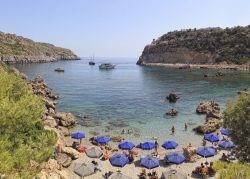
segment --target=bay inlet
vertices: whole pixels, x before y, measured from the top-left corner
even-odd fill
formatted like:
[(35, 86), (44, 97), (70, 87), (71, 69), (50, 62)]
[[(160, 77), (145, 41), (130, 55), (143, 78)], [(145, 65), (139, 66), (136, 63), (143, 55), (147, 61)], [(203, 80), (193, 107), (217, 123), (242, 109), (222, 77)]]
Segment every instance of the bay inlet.
[[(192, 129), (205, 121), (205, 115), (197, 115), (195, 111), (198, 104), (205, 101), (212, 100), (218, 102), (223, 109), (227, 101), (234, 98), (239, 90), (246, 88), (250, 86), (250, 74), (246, 71), (220, 71), (225, 75), (218, 77), (214, 75), (219, 71), (215, 69), (179, 69), (159, 67), (144, 67), (135, 65), (137, 59), (113, 58), (97, 58), (95, 67), (88, 65), (88, 59), (84, 59), (77, 61), (61, 61), (52, 63), (36, 64), (18, 64), (14, 66), (24, 73), (31, 79), (38, 75), (43, 76), (48, 85), (55, 92), (61, 95), (56, 108), (60, 111), (66, 111), (71, 112), (79, 117), (78, 124), (72, 130), (86, 133), (89, 138), (95, 134), (112, 135), (120, 135), (127, 139), (138, 143), (151, 140), (158, 138), (160, 143), (166, 140), (174, 140), (181, 144), (185, 145), (190, 142), (197, 145), (200, 144), (202, 136), (195, 134)], [(110, 62), (118, 65), (115, 69), (106, 71), (100, 70), (97, 65), (104, 62)], [(169, 93), (175, 91), (181, 98), (175, 103), (170, 103), (164, 99)], [(167, 117), (163, 114), (175, 107), (178, 111), (177, 117)], [(57, 73), (53, 70), (60, 67), (65, 69), (65, 73)], [(171, 135), (171, 129), (173, 125), (175, 128), (175, 134)], [(184, 130), (184, 123), (188, 123), (188, 131)], [(203, 74), (207, 74), (210, 77), (205, 78)]]

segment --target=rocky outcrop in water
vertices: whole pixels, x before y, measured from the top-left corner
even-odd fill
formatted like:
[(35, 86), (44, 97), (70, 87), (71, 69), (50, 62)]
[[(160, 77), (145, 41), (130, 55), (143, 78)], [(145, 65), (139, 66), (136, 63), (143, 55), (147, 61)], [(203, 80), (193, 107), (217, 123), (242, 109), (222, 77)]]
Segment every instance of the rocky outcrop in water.
[(170, 101), (168, 102), (173, 102), (173, 103), (177, 101), (179, 99), (179, 95), (178, 97), (175, 93), (171, 93), (165, 98), (168, 100)]
[(221, 127), (221, 120), (220, 122), (221, 117), (219, 104), (213, 101), (209, 101), (207, 102), (201, 103), (197, 106), (196, 111), (199, 114), (205, 114), (206, 116), (206, 121), (205, 123), (194, 128), (193, 130), (197, 132), (198, 133), (204, 134), (209, 133), (215, 132), (217, 130)]
[(175, 31), (165, 34), (145, 47), (137, 63), (139, 65), (144, 65), (157, 63), (170, 64), (174, 64), (178, 63), (183, 64), (219, 64), (223, 63), (230, 64), (250, 64), (250, 53), (249, 55), (250, 48), (249, 44), (250, 38), (250, 26), (242, 27), (238, 26), (236, 27), (223, 29), (221, 28), (190, 29)]
[(209, 114), (207, 113), (212, 112), (216, 113), (220, 111), (220, 109), (219, 104), (213, 101), (209, 101), (207, 102), (201, 103), (197, 106), (196, 111), (198, 114)]
[(178, 112), (176, 109), (172, 109), (165, 114), (168, 116), (177, 116)]
[(221, 121), (219, 119), (213, 118), (209, 118), (204, 124), (200, 125), (192, 130), (196, 131), (197, 133), (204, 134), (211, 133), (216, 131), (217, 130), (221, 127)]
[(17, 35), (0, 32), (0, 61), (11, 64), (16, 63), (34, 63), (51, 62), (61, 60), (75, 60), (79, 59), (71, 50), (59, 47), (57, 47), (51, 44), (45, 43), (35, 42), (31, 40)]

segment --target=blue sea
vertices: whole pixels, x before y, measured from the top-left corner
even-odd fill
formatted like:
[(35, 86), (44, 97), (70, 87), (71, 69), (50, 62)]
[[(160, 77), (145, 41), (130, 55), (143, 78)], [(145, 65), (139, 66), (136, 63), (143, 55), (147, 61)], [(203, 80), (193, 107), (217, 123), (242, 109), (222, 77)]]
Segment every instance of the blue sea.
[[(195, 134), (192, 129), (205, 121), (205, 116), (196, 114), (196, 108), (199, 103), (204, 101), (211, 100), (218, 102), (223, 110), (227, 101), (234, 99), (237, 95), (237, 91), (245, 88), (250, 87), (250, 73), (245, 71), (221, 71), (226, 75), (222, 77), (211, 77), (205, 78), (203, 74), (214, 76), (218, 70), (198, 69), (178, 69), (159, 67), (143, 67), (135, 65), (137, 59), (117, 58), (97, 58), (95, 67), (88, 65), (88, 59), (84, 58), (80, 61), (62, 61), (51, 63), (14, 65), (21, 71), (27, 74), (31, 80), (38, 75), (42, 75), (51, 89), (55, 92), (60, 94), (60, 99), (58, 100), (57, 111), (64, 111), (71, 112), (78, 116), (78, 123), (71, 131), (76, 131), (85, 132), (89, 138), (94, 134), (113, 135), (120, 135), (127, 139), (137, 143), (152, 140), (157, 137), (160, 143), (166, 140), (174, 140), (183, 146), (190, 142), (196, 145), (199, 145), (203, 136)], [(174, 90), (181, 98), (175, 103), (170, 103), (165, 100), (166, 96)], [(99, 70), (98, 65), (104, 62), (110, 62), (117, 65), (115, 69), (111, 70)], [(179, 112), (177, 117), (166, 117), (164, 114), (172, 108), (176, 108)], [(54, 69), (60, 67), (65, 69), (64, 73), (55, 72)], [(171, 135), (171, 129), (173, 125), (175, 128), (175, 134)], [(188, 123), (188, 131), (184, 130), (184, 123)], [(123, 129), (125, 134), (121, 134)]]

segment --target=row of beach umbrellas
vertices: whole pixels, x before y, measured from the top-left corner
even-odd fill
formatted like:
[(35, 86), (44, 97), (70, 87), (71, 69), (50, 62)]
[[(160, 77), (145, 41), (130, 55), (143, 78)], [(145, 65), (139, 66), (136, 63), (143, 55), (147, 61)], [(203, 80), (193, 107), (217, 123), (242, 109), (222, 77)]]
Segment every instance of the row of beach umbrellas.
[[(113, 155), (109, 160), (111, 164), (112, 165), (118, 167), (124, 167), (125, 165), (129, 163), (128, 157), (124, 154), (117, 153)], [(151, 169), (155, 168), (159, 166), (159, 159), (151, 156), (149, 155), (148, 155), (140, 158), (140, 165), (146, 168)], [(183, 163), (186, 159), (182, 153), (172, 152), (168, 154), (167, 154), (165, 159), (168, 163), (179, 164)]]
[[(126, 150), (130, 150), (134, 148), (135, 146), (136, 145), (129, 141), (124, 141), (126, 142), (123, 142), (118, 145), (120, 149)], [(144, 150), (150, 150), (155, 148), (156, 146), (157, 145), (153, 142), (145, 142), (140, 144), (140, 148)], [(162, 144), (162, 146), (163, 148), (168, 149), (174, 149), (179, 145), (174, 141), (167, 141)], [(234, 143), (232, 141), (228, 140), (224, 140), (219, 143), (219, 146), (223, 148), (231, 148), (235, 147)], [(204, 139), (211, 142), (217, 142), (220, 140), (219, 136), (218, 136), (214, 134), (205, 134)], [(101, 137), (97, 137), (96, 140), (98, 143), (105, 144), (109, 142), (110, 140), (110, 138), (102, 136)], [(74, 136), (84, 136), (79, 134), (76, 135), (74, 132), (74, 135), (72, 133), (72, 138), (77, 138)]]
[[(84, 133), (76, 132), (77, 133), (73, 133), (72, 132), (71, 137), (75, 139), (80, 139), (85, 138), (85, 134)], [(110, 140), (110, 138), (102, 136), (101, 137), (97, 137), (95, 140), (97, 141), (95, 142), (102, 143), (108, 143)], [(221, 134), (224, 135), (229, 135), (229, 133), (228, 129), (223, 128), (223, 129), (220, 130)]]
[[(83, 163), (81, 164), (79, 163), (75, 165), (75, 167), (74, 172), (78, 175), (82, 177), (90, 176), (91, 175), (95, 173), (95, 166), (91, 163)], [(162, 173), (161, 179), (169, 179), (174, 178), (183, 179), (187, 179), (187, 175), (182, 171), (181, 170), (177, 170), (169, 169), (171, 170), (167, 170)], [(108, 178), (113, 179), (132, 179), (132, 177), (127, 176), (120, 172), (117, 172), (113, 174)], [(144, 159), (146, 165), (155, 166), (157, 165), (157, 161), (153, 162), (152, 163), (151, 159), (145, 158)], [(149, 161), (151, 162), (148, 162)]]
[(204, 137), (205, 140), (212, 142), (216, 142), (220, 141), (219, 145), (220, 147), (225, 148), (231, 148), (235, 147), (234, 143), (232, 141), (228, 140), (222, 140), (221, 142), (219, 136), (214, 134), (205, 134)]
[[(128, 157), (124, 154), (116, 153), (110, 159), (109, 158), (110, 162), (113, 166), (122, 167), (129, 163)], [(140, 164), (145, 167), (151, 169), (159, 166), (159, 159), (151, 156), (143, 156), (142, 158), (141, 156)], [(167, 154), (165, 158), (168, 163), (179, 164), (183, 163), (186, 160), (183, 154), (181, 153), (176, 152), (172, 152), (168, 154)], [(205, 158), (214, 156), (217, 153), (215, 149), (211, 147), (199, 147), (196, 152), (197, 152), (197, 154)], [(86, 150), (86, 155), (92, 158), (100, 158), (103, 154), (102, 150), (99, 148), (101, 147), (93, 146)]]
[[(116, 153), (109, 159), (111, 164), (114, 166), (121, 167), (122, 167), (129, 163), (128, 157), (124, 154)], [(149, 169), (155, 168), (159, 166), (159, 159), (148, 155), (149, 156), (145, 156), (141, 157), (140, 161), (140, 165)], [(177, 152), (172, 152), (168, 154), (167, 154), (165, 158), (165, 159), (167, 163), (180, 164), (184, 162), (186, 160), (185, 156), (181, 153)], [(216, 150), (212, 147), (206, 147), (202, 146), (197, 149), (196, 152), (199, 155), (206, 158), (211, 157), (217, 154)]]
[[(214, 134), (205, 134), (204, 139), (209, 141), (212, 142), (216, 142), (220, 140), (219, 136)], [(179, 145), (174, 141), (167, 141), (161, 146), (167, 149), (174, 149)], [(95, 140), (96, 142), (102, 144), (106, 144), (111, 141), (111, 139), (107, 137), (103, 136), (98, 136), (100, 137), (96, 137)], [(144, 142), (146, 143), (142, 143), (140, 147), (143, 149), (152, 149), (156, 147), (155, 144), (156, 143), (150, 142)], [(75, 139), (80, 139), (85, 138), (85, 134), (83, 133), (78, 132), (77, 133), (73, 133), (72, 132), (71, 137)], [(118, 146), (121, 148), (127, 149), (131, 149), (136, 146), (132, 143), (125, 143), (121, 145)], [(228, 133), (230, 132), (226, 129), (221, 129), (221, 134), (226, 135), (230, 134)]]

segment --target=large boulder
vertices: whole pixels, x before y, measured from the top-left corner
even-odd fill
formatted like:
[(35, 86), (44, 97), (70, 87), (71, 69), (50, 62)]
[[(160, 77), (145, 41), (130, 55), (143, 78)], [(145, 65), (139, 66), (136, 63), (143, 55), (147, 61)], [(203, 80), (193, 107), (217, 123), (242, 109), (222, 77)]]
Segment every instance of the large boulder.
[(221, 118), (221, 114), (217, 111), (210, 111), (206, 114), (206, 118), (208, 121), (209, 118), (213, 118), (220, 119)]
[(57, 161), (53, 159), (49, 159), (48, 162), (44, 163), (43, 167), (42, 165), (42, 169), (41, 171), (38, 175), (39, 179), (66, 179), (70, 178), (69, 173), (69, 172), (63, 169), (61, 169), (61, 168)]
[(198, 114), (206, 114), (210, 112), (218, 113), (220, 110), (219, 104), (213, 101), (207, 101), (209, 102), (201, 103), (197, 106), (196, 111)]
[(73, 159), (78, 159), (80, 157), (80, 153), (76, 150), (71, 147), (62, 147), (62, 153), (64, 153), (71, 157)]
[(66, 127), (67, 127), (71, 126), (75, 124), (75, 118), (73, 114), (72, 113), (60, 112), (56, 112), (55, 116), (54, 117), (59, 120), (59, 125)]
[(52, 170), (59, 170), (60, 169), (60, 165), (58, 163), (55, 159), (49, 159), (48, 162), (44, 163), (41, 167), (43, 168), (41, 169)]
[(46, 116), (44, 122), (45, 125), (53, 128), (57, 126), (57, 123), (55, 119), (51, 116)]
[(208, 121), (203, 124), (193, 129), (195, 131), (198, 133), (203, 134), (212, 133), (219, 129), (221, 125), (221, 123), (219, 119), (215, 118), (209, 118), (206, 120)]
[(55, 110), (51, 108), (48, 108), (47, 110), (49, 115), (54, 116), (55, 114)]
[(58, 164), (62, 165), (62, 166), (67, 168), (68, 167), (69, 167), (72, 161), (72, 158), (66, 154), (64, 153), (59, 153), (57, 157), (57, 160)]
[(168, 102), (176, 102), (178, 98), (179, 100), (179, 97), (174, 93), (170, 93), (166, 98), (168, 100), (170, 101)]
[(62, 136), (69, 136), (70, 134), (69, 130), (68, 129), (68, 128), (62, 126), (58, 126), (58, 129)]
[(55, 103), (54, 102), (49, 100), (45, 100), (45, 104), (48, 109), (51, 108), (54, 110), (55, 110)]
[(48, 97), (54, 100), (58, 99), (59, 97), (60, 96), (51, 92), (49, 92), (48, 95)]

